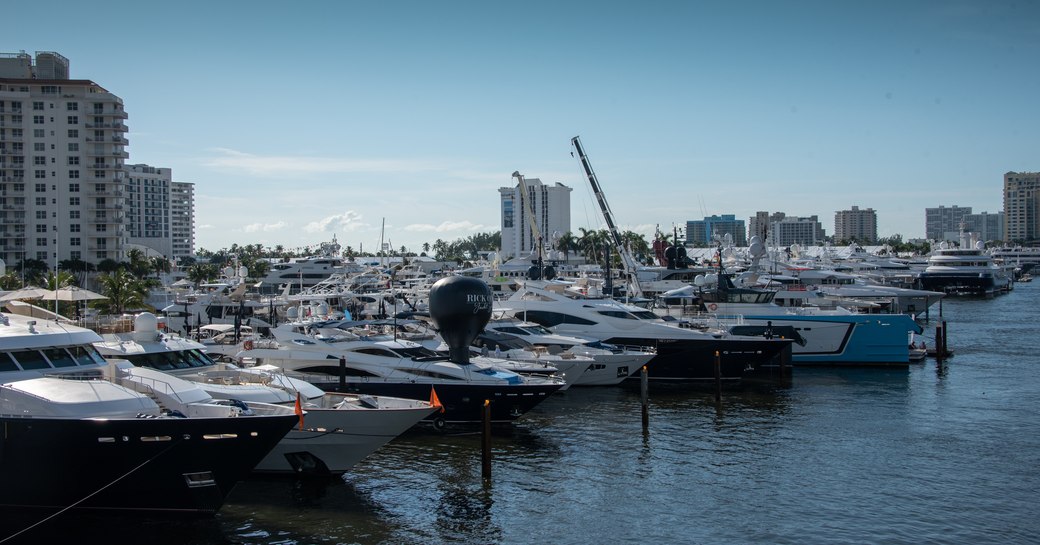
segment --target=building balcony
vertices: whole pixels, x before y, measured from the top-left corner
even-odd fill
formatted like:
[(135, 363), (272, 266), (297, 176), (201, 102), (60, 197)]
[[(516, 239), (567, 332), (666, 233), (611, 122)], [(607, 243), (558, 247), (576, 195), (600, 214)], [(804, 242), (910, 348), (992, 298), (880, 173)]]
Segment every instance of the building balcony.
[(24, 155), (24, 150), (17, 150), (9, 149), (3, 148), (5, 149), (0, 149), (0, 155), (7, 156), (20, 156)]
[(21, 142), (23, 141), (23, 137), (18, 137), (6, 135), (0, 135), (0, 142)]
[(95, 151), (87, 151), (86, 155), (90, 157), (111, 157), (122, 158), (124, 159), (129, 158), (129, 153), (124, 151), (118, 150), (105, 150), (99, 151), (93, 150)]
[(5, 120), (0, 116), (0, 127), (23, 127), (23, 121)]
[(87, 220), (87, 223), (94, 225), (121, 225), (123, 222), (123, 216), (120, 214), (110, 214), (100, 217), (95, 217)]
[(10, 113), (11, 114), (22, 114), (24, 110), (20, 107), (14, 108), (10, 108), (0, 107), (0, 114)]
[(96, 170), (123, 170), (124, 165), (120, 163), (106, 163), (98, 163), (88, 164), (84, 167)]
[(111, 197), (123, 197), (125, 193), (121, 190), (115, 189), (109, 190), (92, 190), (86, 193), (90, 196)]
[(2, 209), (5, 210), (23, 210), (25, 209), (25, 205), (24, 203), (22, 204), (6, 204), (2, 205)]
[(25, 224), (26, 221), (25, 218), (0, 218), (0, 224), (6, 224), (10, 225)]
[[(24, 183), (24, 177), (3, 176), (5, 177), (0, 177), (0, 182)], [(13, 192), (22, 193), (22, 190), (7, 190)]]
[(25, 252), (26, 248), (25, 246), (5, 245), (0, 248), (3, 252), (10, 252), (21, 253)]
[(116, 122), (107, 122), (103, 123), (85, 123), (85, 127), (89, 129), (109, 129), (124, 132), (128, 131), (128, 127), (124, 124)]

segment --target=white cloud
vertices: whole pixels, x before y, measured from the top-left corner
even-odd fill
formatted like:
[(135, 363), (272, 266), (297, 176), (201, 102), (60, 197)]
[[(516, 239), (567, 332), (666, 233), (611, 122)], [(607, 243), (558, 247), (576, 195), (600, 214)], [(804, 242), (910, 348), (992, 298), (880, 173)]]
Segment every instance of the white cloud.
[(225, 148), (215, 148), (217, 156), (208, 158), (201, 161), (205, 166), (246, 172), (253, 175), (289, 177), (311, 174), (386, 173), (401, 173), (413, 175), (419, 173), (444, 170), (445, 165), (439, 163), (410, 160), (364, 159), (340, 158), (301, 155), (297, 156), (262, 156)]
[(411, 224), (404, 227), (404, 231), (423, 232), (433, 231), (438, 233), (464, 231), (477, 232), (490, 229), (495, 231), (499, 228), (474, 223), (467, 221), (445, 221), (437, 225), (427, 224)]
[(347, 211), (342, 214), (333, 215), (314, 222), (311, 222), (304, 226), (304, 231), (311, 233), (337, 231), (354, 231), (366, 225), (361, 221), (362, 216), (354, 211)]
[(262, 232), (260, 231), (267, 232), (278, 231), (290, 226), (286, 221), (280, 221), (275, 223), (269, 224), (255, 223), (247, 225), (242, 230), (247, 233)]

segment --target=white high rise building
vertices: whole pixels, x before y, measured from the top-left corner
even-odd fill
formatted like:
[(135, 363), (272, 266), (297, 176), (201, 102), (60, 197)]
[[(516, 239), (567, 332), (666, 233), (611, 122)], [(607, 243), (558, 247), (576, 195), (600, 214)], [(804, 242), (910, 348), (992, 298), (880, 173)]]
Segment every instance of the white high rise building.
[(96, 264), (104, 259), (122, 260), (127, 239), (124, 160), (128, 158), (125, 120), (127, 116), (121, 99), (91, 80), (68, 79), (68, 60), (54, 52), (38, 52), (35, 59), (24, 53), (0, 54), (0, 257), (12, 266), (24, 260), (38, 260), (53, 268), (66, 259), (77, 259)]
[[(543, 241), (543, 251), (551, 250), (552, 238), (570, 231), (570, 193), (572, 189), (558, 182), (554, 186), (544, 185), (539, 178), (525, 179), (530, 201), (530, 208)], [(503, 187), (499, 189), (501, 200), (501, 223), (502, 255), (507, 258), (523, 257), (536, 254), (538, 241), (530, 225), (525, 206), (521, 199), (520, 184), (513, 187)]]

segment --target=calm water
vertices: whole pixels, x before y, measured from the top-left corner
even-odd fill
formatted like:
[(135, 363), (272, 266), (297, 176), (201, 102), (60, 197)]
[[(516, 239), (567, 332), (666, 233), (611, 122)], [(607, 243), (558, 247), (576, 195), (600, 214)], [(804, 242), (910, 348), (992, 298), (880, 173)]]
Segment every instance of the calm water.
[[(78, 541), (223, 544), (396, 543), (867, 543), (1040, 543), (1040, 385), (1036, 312), (1040, 298), (1040, 284), (1020, 284), (1013, 293), (992, 299), (946, 300), (942, 306), (955, 356), (939, 369), (933, 359), (907, 370), (796, 370), (790, 386), (726, 392), (717, 407), (711, 391), (651, 389), (650, 429), (643, 433), (637, 388), (575, 389), (550, 399), (523, 419), (511, 435), (495, 437), (492, 483), (485, 487), (480, 478), (479, 436), (412, 433), (393, 442), (340, 481), (255, 480), (241, 483), (216, 520), (187, 523), (140, 521), (103, 531), (98, 522), (68, 535)], [(937, 307), (926, 329), (930, 338), (936, 326)]]

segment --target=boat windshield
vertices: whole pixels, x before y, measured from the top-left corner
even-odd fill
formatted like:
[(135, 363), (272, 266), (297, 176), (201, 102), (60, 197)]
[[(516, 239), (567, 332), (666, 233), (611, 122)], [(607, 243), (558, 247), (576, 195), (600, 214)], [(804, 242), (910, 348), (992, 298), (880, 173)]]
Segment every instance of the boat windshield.
[(148, 367), (163, 371), (214, 366), (215, 362), (207, 356), (198, 350), (183, 350), (159, 353), (137, 354), (128, 356), (125, 358), (136, 366)]

